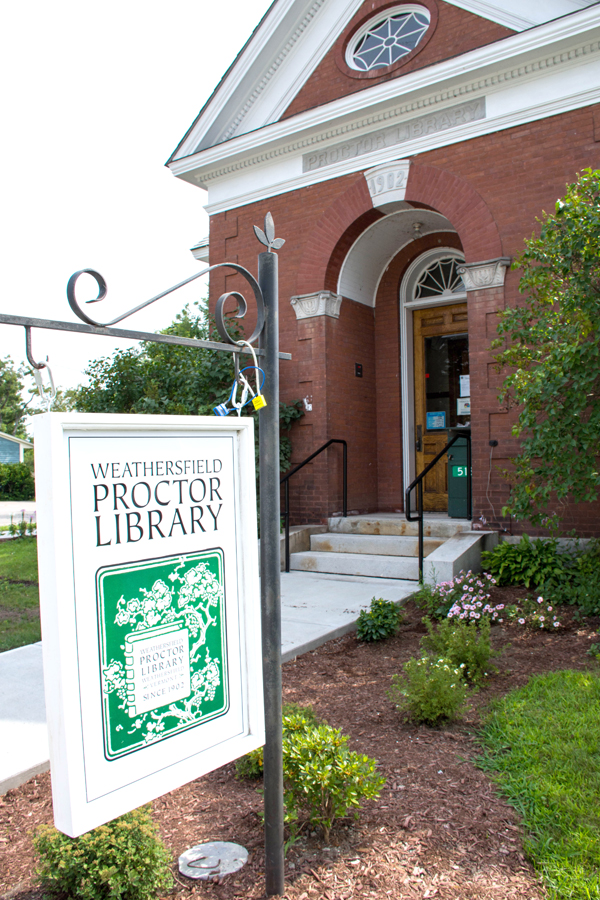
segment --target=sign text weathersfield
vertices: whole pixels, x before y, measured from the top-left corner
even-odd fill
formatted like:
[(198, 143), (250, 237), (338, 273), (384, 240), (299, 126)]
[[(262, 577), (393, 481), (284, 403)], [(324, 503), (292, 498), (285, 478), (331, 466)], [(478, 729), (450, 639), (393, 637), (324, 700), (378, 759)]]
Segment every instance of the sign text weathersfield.
[(175, 534), (185, 535), (218, 530), (220, 513), (223, 505), (224, 489), (221, 478), (222, 464), (220, 459), (182, 459), (174, 460), (99, 462), (90, 464), (91, 489), (90, 498), (96, 522), (96, 547), (104, 547), (124, 543), (158, 540), (171, 537)]

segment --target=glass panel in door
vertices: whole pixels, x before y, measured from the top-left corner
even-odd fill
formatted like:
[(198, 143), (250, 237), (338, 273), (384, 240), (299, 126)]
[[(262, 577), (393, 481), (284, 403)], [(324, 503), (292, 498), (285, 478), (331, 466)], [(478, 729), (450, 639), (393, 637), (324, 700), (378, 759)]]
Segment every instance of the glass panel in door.
[[(413, 313), (414, 339), (415, 437), (416, 474), (420, 473), (448, 441), (448, 428), (470, 424), (470, 386), (466, 303), (451, 306), (418, 310)], [(424, 480), (424, 509), (431, 511), (447, 511), (447, 463), (443, 458)]]

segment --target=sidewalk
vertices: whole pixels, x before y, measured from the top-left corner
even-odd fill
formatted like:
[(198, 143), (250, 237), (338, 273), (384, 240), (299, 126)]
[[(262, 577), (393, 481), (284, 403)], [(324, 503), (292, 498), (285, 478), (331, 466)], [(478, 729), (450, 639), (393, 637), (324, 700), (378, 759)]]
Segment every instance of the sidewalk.
[[(360, 610), (368, 607), (373, 596), (398, 602), (409, 596), (417, 588), (414, 582), (387, 579), (300, 572), (281, 573), (282, 611), (282, 660), (288, 661), (354, 629)], [(0, 654), (0, 794), (23, 783), (35, 775), (48, 769), (48, 740), (45, 717), (41, 642)]]
[(35, 522), (36, 503), (34, 499), (33, 501), (0, 501), (0, 525), (10, 524), (11, 518), (16, 522), (20, 521), (24, 517), (27, 522), (32, 515)]

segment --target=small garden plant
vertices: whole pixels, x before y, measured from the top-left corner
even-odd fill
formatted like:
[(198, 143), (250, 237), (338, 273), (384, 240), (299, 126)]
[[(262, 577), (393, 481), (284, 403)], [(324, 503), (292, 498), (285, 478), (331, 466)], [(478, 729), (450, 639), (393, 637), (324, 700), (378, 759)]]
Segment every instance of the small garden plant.
[(394, 635), (397, 630), (402, 619), (402, 614), (395, 602), (373, 597), (371, 601), (369, 610), (361, 610), (357, 624), (356, 636), (358, 640), (368, 642), (378, 641)]
[(159, 836), (148, 808), (140, 808), (76, 838), (70, 838), (49, 825), (41, 825), (34, 839), (34, 845), (39, 858), (37, 873), (43, 888), (50, 893), (80, 900), (147, 900), (171, 889), (173, 884), (170, 868), (170, 855)]
[[(303, 826), (308, 822), (315, 827), (320, 827), (327, 843), (331, 828), (337, 819), (346, 815), (350, 809), (358, 810), (363, 800), (377, 797), (386, 780), (376, 772), (377, 761), (348, 749), (348, 738), (339, 730), (318, 721), (311, 707), (302, 707), (295, 704), (286, 704), (282, 712), (285, 821), (291, 831), (287, 846), (293, 843)], [(236, 762), (238, 777), (253, 778), (263, 774), (263, 749), (259, 748)]]
[(286, 811), (293, 821), (299, 819), (304, 809), (311, 825), (322, 828), (324, 840), (328, 842), (331, 828), (336, 820), (346, 815), (350, 809), (358, 810), (363, 800), (377, 798), (385, 782), (385, 778), (376, 772), (377, 761), (347, 748), (349, 738), (328, 724), (309, 728), (289, 729), (283, 739), (283, 762)]
[[(589, 545), (585, 552), (575, 556), (572, 578), (570, 584), (561, 591), (560, 598), (565, 600), (569, 604), (577, 606), (582, 615), (600, 615), (600, 541), (593, 540)], [(559, 592), (555, 592), (556, 597)]]
[(527, 588), (536, 588), (551, 581), (562, 582), (568, 578), (571, 560), (570, 554), (559, 552), (557, 539), (542, 540), (538, 539), (532, 540), (525, 534), (516, 545), (503, 541), (495, 547), (493, 551), (483, 551), (482, 556), (482, 564), (487, 572), (494, 576), (499, 585), (523, 585)]
[[(304, 706), (294, 703), (283, 704), (282, 713), (282, 730), (284, 738), (288, 730), (306, 730), (321, 724), (311, 706)], [(236, 774), (238, 778), (253, 779), (261, 778), (263, 774), (263, 747), (259, 747), (236, 761)]]
[(489, 589), (497, 583), (491, 574), (477, 575), (469, 570), (456, 576), (450, 581), (433, 585), (423, 585), (414, 598), (416, 603), (426, 610), (427, 614), (435, 619), (452, 618), (476, 622), (487, 616), (493, 621), (502, 621), (504, 604), (494, 605), (490, 603)]
[(463, 677), (473, 685), (481, 683), (491, 670), (490, 659), (499, 654), (492, 650), (490, 640), (490, 618), (484, 615), (479, 625), (471, 624), (464, 620), (455, 622), (448, 618), (441, 621), (436, 627), (427, 617), (424, 621), (428, 632), (421, 640), (421, 648), (433, 657), (446, 658), (457, 668), (461, 668)]
[(536, 599), (528, 598), (519, 601), (506, 607), (506, 617), (508, 621), (531, 628), (553, 631), (559, 628), (561, 624), (553, 606), (540, 596)]
[(451, 721), (458, 717), (464, 706), (467, 695), (467, 687), (464, 677), (465, 663), (457, 666), (447, 658), (424, 655), (420, 658), (413, 657), (404, 664), (404, 677), (394, 674), (388, 695), (400, 711), (406, 711), (414, 722), (432, 725), (436, 725), (444, 721)]

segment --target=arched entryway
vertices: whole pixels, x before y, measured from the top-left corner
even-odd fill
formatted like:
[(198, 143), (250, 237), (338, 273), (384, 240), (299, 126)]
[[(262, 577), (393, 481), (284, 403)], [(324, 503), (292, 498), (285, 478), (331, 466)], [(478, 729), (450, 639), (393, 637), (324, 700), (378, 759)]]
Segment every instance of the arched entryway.
[[(469, 421), (463, 413), (458, 414), (458, 399), (466, 397), (466, 377), (469, 373), (466, 292), (457, 267), (465, 262), (460, 239), (451, 222), (438, 211), (401, 203), (400, 207), (369, 225), (356, 239), (344, 258), (339, 270), (337, 293), (346, 299), (373, 308), (374, 318), (377, 376), (376, 394), (379, 507), (401, 508), (403, 488), (446, 443), (448, 428)], [(428, 479), (426, 493), (428, 509), (443, 511), (447, 508), (447, 489), (444, 468)]]
[[(375, 206), (364, 175), (347, 177), (346, 187), (323, 212), (303, 246), (296, 277), (298, 295), (291, 298), (298, 318), (299, 372), (309, 371), (312, 391), (322, 415), (313, 422), (311, 448), (333, 437), (349, 440), (352, 505), (363, 512), (404, 510), (404, 490), (421, 464), (416, 446), (416, 426), (441, 436), (456, 418), (466, 425), (466, 413), (457, 411), (466, 409), (467, 387), (460, 388), (460, 376), (472, 375), (480, 357), (470, 359), (465, 335), (486, 335), (488, 298), (496, 305), (497, 272), (507, 261), (497, 256), (500, 246), (497, 226), (486, 204), (466, 181), (439, 169), (411, 163), (404, 200)], [(459, 356), (463, 364), (455, 383), (434, 391), (421, 390), (420, 423), (415, 415), (415, 365), (420, 364), (419, 380), (429, 374), (425, 361), (432, 348), (444, 351), (445, 367)], [(469, 285), (446, 280), (437, 294), (431, 287), (435, 266), (455, 267), (460, 263), (469, 271)], [(324, 508), (333, 509), (340, 489), (333, 473), (322, 471), (318, 497)], [(471, 293), (467, 316), (467, 290), (473, 292), (474, 270), (486, 276), (493, 270), (488, 294)], [(415, 358), (414, 339), (416, 319), (422, 348), (420, 363)], [(427, 429), (427, 413), (437, 413), (431, 424), (445, 427)], [(490, 388), (478, 372), (479, 393)], [(445, 508), (445, 497), (437, 497), (437, 508)], [(485, 411), (480, 431), (488, 429)], [(303, 386), (308, 375), (300, 374), (299, 381)], [(319, 381), (315, 359), (320, 359)]]

